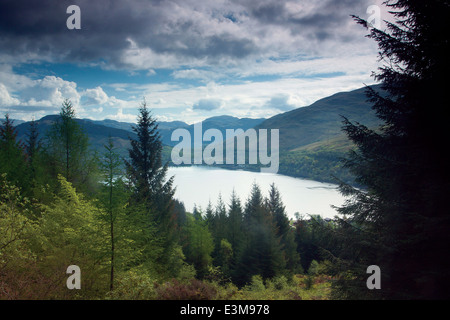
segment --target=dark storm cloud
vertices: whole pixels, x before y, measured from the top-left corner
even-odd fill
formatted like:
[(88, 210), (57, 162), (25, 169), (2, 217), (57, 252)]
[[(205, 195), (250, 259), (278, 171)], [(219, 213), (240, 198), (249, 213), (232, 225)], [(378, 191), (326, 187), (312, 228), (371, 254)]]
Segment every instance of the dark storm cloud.
[[(295, 41), (288, 43), (296, 43), (308, 38), (320, 41), (339, 38), (351, 40), (346, 30), (339, 30), (348, 25), (349, 14), (363, 14), (369, 1), (353, 0), (344, 0), (314, 1), (294, 1), (290, 2), (277, 0), (261, 1), (227, 1), (223, 2), (186, 0), (170, 1), (133, 0), (129, 1), (101, 0), (90, 1), (86, 0), (39, 1), (4, 0), (0, 4), (0, 54), (17, 57), (17, 59), (49, 59), (55, 62), (68, 62), (103, 63), (109, 67), (126, 68), (146, 68), (123, 58), (129, 55), (130, 43), (134, 43), (136, 47), (134, 53), (141, 53), (140, 49), (148, 49), (156, 56), (169, 56), (180, 65), (188, 64), (194, 60), (204, 63), (216, 63), (227, 59), (231, 61), (271, 54), (270, 50), (276, 51), (281, 45), (276, 33), (286, 29)], [(81, 8), (81, 30), (67, 30), (66, 21), (69, 16), (66, 12), (67, 7), (74, 4)], [(294, 51), (299, 49), (286, 47), (286, 51)], [(301, 4), (300, 11), (294, 9), (297, 4)], [(146, 62), (152, 67), (157, 67), (150, 61)]]
[[(299, 1), (292, 1), (290, 6), (287, 1), (255, 1), (251, 0), (245, 2), (252, 17), (265, 24), (285, 26), (292, 34), (306, 33), (311, 36), (320, 40), (324, 40), (334, 38), (350, 23), (352, 23), (351, 15), (355, 15), (364, 17), (368, 6), (373, 3), (373, 0), (337, 0), (317, 1), (313, 0)], [(296, 5), (301, 9), (296, 11)], [(240, 2), (240, 0), (235, 1)]]

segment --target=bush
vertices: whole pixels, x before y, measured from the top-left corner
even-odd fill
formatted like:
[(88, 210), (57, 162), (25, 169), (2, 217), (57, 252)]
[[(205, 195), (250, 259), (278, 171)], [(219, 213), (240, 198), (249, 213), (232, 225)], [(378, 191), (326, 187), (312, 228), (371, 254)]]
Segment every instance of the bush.
[(115, 287), (113, 291), (108, 293), (106, 298), (124, 300), (152, 300), (156, 298), (155, 281), (151, 279), (149, 275), (147, 275), (133, 271), (129, 271), (117, 277), (115, 283)]
[(265, 290), (265, 286), (262, 277), (259, 275), (253, 275), (251, 279), (251, 281), (250, 285), (246, 287), (249, 290), (255, 292), (263, 291)]
[(156, 290), (157, 294), (157, 299), (162, 300), (212, 300), (216, 298), (218, 293), (214, 285), (206, 282), (201, 281), (197, 279), (192, 279), (188, 282), (181, 282), (175, 279), (172, 280), (163, 284), (164, 285), (157, 286)]
[(288, 288), (288, 281), (286, 277), (284, 276), (278, 276), (274, 278), (266, 281), (266, 285), (267, 289), (276, 290), (283, 290), (287, 288)]

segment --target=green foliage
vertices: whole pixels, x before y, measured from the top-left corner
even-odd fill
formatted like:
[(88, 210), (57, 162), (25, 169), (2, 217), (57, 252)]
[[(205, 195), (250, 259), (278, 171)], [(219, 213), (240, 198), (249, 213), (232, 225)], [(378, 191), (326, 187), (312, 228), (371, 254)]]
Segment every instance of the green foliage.
[(335, 183), (338, 181), (343, 181), (350, 184), (355, 184), (354, 178), (350, 172), (345, 167), (342, 160), (345, 156), (346, 152), (342, 151), (314, 149), (315, 150), (306, 150), (292, 151), (281, 153), (280, 158), (279, 174), (284, 174), (289, 176), (305, 178), (323, 182), (328, 182)]
[(25, 263), (32, 258), (32, 253), (29, 246), (28, 240), (36, 231), (36, 227), (35, 223), (31, 218), (28, 208), (28, 200), (21, 195), (19, 188), (11, 184), (7, 179), (7, 174), (1, 174), (0, 177), (0, 273), (6, 268), (17, 267), (18, 264)]
[(78, 265), (83, 272), (83, 286), (80, 294), (88, 295), (101, 293), (105, 288), (105, 278), (107, 274), (105, 269), (106, 255), (107, 251), (104, 240), (107, 236), (106, 225), (99, 220), (103, 213), (92, 201), (86, 200), (84, 196), (76, 191), (72, 185), (61, 174), (58, 178), (60, 185), (60, 190), (52, 204), (43, 208), (43, 212), (39, 222), (39, 227), (42, 237), (37, 244), (35, 251), (42, 260), (41, 264), (47, 267), (42, 271), (46, 273), (53, 272), (64, 275), (65, 269), (70, 265)]
[[(45, 140), (39, 140), (36, 122), (30, 124), (25, 146), (17, 141), (14, 127), (6, 121), (3, 129), (1, 156), (12, 150), (17, 153), (10, 153), (22, 169), (11, 169), (6, 161), (0, 165), (7, 172), (0, 177), (0, 298), (21, 299), (296, 299), (306, 297), (303, 284), (294, 275), (301, 270), (294, 228), (286, 215), (280, 194), (273, 184), (265, 199), (258, 185), (254, 185), (245, 204), (233, 193), (228, 205), (219, 197), (215, 206), (211, 202), (204, 213), (196, 208), (192, 214), (186, 213), (183, 204), (173, 198), (172, 179), (165, 180), (167, 167), (162, 165), (161, 145), (158, 139), (157, 128), (144, 104), (136, 131), (137, 140), (131, 141), (130, 157), (124, 166), (114, 139), (109, 139), (98, 157), (90, 152), (85, 133), (76, 121), (71, 103), (65, 100), (60, 114), (55, 120)], [(78, 265), (81, 270), (82, 290), (68, 290), (65, 285), (68, 265)], [(10, 179), (9, 171), (17, 170), (17, 174)], [(124, 178), (125, 167), (128, 179)]]
[(155, 299), (156, 294), (156, 290), (154, 284), (154, 280), (149, 275), (144, 272), (133, 270), (129, 270), (129, 271), (118, 274), (115, 285), (114, 290), (107, 293), (106, 298), (113, 300), (150, 300)]
[(208, 272), (209, 267), (212, 262), (211, 254), (214, 249), (214, 245), (213, 238), (204, 219), (195, 219), (191, 214), (187, 214), (187, 222), (184, 230), (186, 234), (184, 242), (184, 251), (186, 255), (186, 261), (194, 266), (197, 272), (197, 276), (200, 278), (204, 277)]
[[(167, 270), (165, 266), (169, 264), (168, 259), (173, 251), (177, 241), (176, 224), (178, 220), (177, 214), (181, 213), (174, 210), (174, 200), (173, 177), (166, 179), (168, 163), (162, 165), (162, 145), (156, 122), (152, 117), (144, 101), (139, 110), (139, 115), (137, 125), (132, 129), (136, 134), (137, 138), (131, 140), (131, 147), (129, 150), (129, 157), (125, 161), (127, 176), (131, 190), (130, 202), (132, 206), (137, 206), (141, 208), (142, 217), (137, 218), (143, 222), (143, 231), (147, 233), (145, 224), (150, 224), (156, 233), (152, 233), (154, 240), (147, 236), (147, 242), (155, 241), (159, 243), (160, 250), (152, 250), (153, 265), (161, 271)], [(150, 252), (146, 253), (150, 258)]]
[[(267, 129), (280, 128), (280, 150), (290, 151), (316, 143), (320, 141), (326, 142), (342, 134), (341, 127), (341, 116), (345, 116), (353, 121), (366, 123), (370, 127), (376, 127), (380, 122), (367, 99), (364, 88), (348, 92), (341, 92), (319, 100), (309, 106), (300, 108), (280, 114), (266, 120), (255, 128), (259, 129), (262, 128)], [(376, 91), (381, 89), (377, 86), (373, 86)]]
[(17, 140), (17, 133), (12, 121), (10, 120), (8, 115), (6, 115), (5, 120), (0, 128), (0, 173), (6, 173), (9, 180), (15, 185), (21, 187), (26, 186), (25, 181), (27, 172), (26, 168), (26, 164), (24, 156), (24, 147), (22, 143)]
[(49, 130), (46, 137), (44, 150), (48, 161), (47, 168), (50, 169), (50, 174), (55, 178), (60, 174), (65, 177), (67, 181), (71, 182), (79, 190), (92, 192), (95, 183), (95, 179), (97, 160), (94, 154), (90, 152), (89, 147), (88, 137), (81, 126), (75, 120), (75, 112), (72, 103), (68, 100), (64, 100), (61, 110), (60, 115), (52, 125)]
[(279, 274), (284, 270), (286, 261), (285, 260), (280, 242), (280, 238), (277, 233), (275, 224), (270, 213), (265, 206), (263, 197), (260, 189), (258, 185), (254, 184), (250, 195), (246, 203), (245, 212), (243, 219), (244, 223), (245, 238), (243, 248), (238, 259), (238, 263), (235, 272), (235, 277), (238, 284), (244, 284), (248, 282), (253, 275), (261, 275), (264, 279), (271, 278)]
[(102, 161), (100, 164), (100, 171), (104, 181), (100, 190), (99, 198), (105, 209), (105, 214), (101, 218), (109, 225), (110, 241), (110, 290), (114, 289), (114, 271), (116, 266), (125, 263), (122, 261), (117, 261), (116, 246), (123, 246), (123, 225), (125, 222), (125, 211), (127, 196), (125, 184), (123, 180), (122, 162), (110, 137), (108, 144), (104, 145), (105, 150)]

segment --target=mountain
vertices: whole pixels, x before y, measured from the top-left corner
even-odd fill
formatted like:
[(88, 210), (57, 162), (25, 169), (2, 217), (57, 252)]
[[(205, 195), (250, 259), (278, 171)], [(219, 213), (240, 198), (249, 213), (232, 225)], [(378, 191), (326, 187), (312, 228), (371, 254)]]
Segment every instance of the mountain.
[[(239, 118), (225, 115), (208, 118), (202, 121), (202, 128), (203, 132), (212, 128), (220, 130), (225, 137), (225, 129), (236, 129), (240, 128), (244, 130), (255, 127), (267, 119), (261, 118), (257, 119), (249, 118)], [(160, 133), (163, 144), (169, 146), (175, 146), (179, 141), (172, 141), (171, 138), (172, 132), (176, 129), (187, 129), (193, 138), (194, 130), (194, 124), (190, 125), (184, 122), (180, 121), (164, 122), (162, 121), (158, 123), (159, 134)], [(124, 130), (132, 132), (132, 128), (135, 124), (106, 119), (106, 120), (97, 121), (95, 120), (83, 119), (85, 121), (100, 125)]]
[[(76, 119), (76, 121), (85, 131), (89, 138), (89, 141), (92, 149), (101, 153), (105, 144), (107, 143), (109, 136), (111, 136), (115, 145), (119, 150), (120, 154), (125, 157), (126, 151), (130, 146), (129, 137), (136, 137), (135, 133), (122, 129), (102, 125), (86, 119)], [(48, 115), (36, 121), (40, 139), (43, 139), (53, 123), (59, 118), (59, 115)], [(30, 126), (30, 122), (26, 122), (16, 126), (19, 140), (26, 141)]]
[[(282, 113), (268, 119), (239, 118), (231, 116), (219, 116), (206, 119), (202, 122), (203, 132), (212, 128), (220, 130), (225, 138), (225, 129), (232, 129), (279, 129), (280, 136), (280, 162), (279, 173), (296, 177), (309, 178), (320, 181), (335, 182), (333, 177), (337, 177), (341, 180), (352, 183), (352, 176), (343, 169), (340, 160), (352, 146), (350, 142), (342, 131), (342, 121), (344, 116), (353, 122), (358, 122), (369, 127), (377, 127), (380, 123), (367, 99), (365, 87), (348, 92), (341, 92), (319, 100), (309, 106), (299, 108), (288, 112)], [(92, 148), (101, 153), (110, 135), (124, 158), (130, 145), (129, 137), (136, 138), (135, 133), (131, 130), (134, 124), (107, 119), (99, 121), (86, 119), (75, 120), (83, 127), (89, 137)], [(164, 162), (170, 160), (170, 149), (179, 142), (171, 140), (171, 133), (178, 128), (187, 129), (193, 138), (194, 126), (181, 121), (159, 122), (158, 126), (162, 141), (164, 145), (163, 152)], [(38, 120), (38, 130), (42, 138), (59, 115), (49, 115)], [(25, 142), (29, 127), (29, 122), (17, 124), (18, 138)], [(235, 169), (259, 170), (259, 166), (251, 165), (226, 165), (226, 168)], [(381, 90), (380, 85), (372, 86), (375, 90)]]
[[(15, 127), (19, 125), (20, 124), (27, 122), (23, 120), (14, 119), (10, 119), (10, 122), (11, 120), (14, 127), (15, 125)], [(4, 123), (5, 119), (1, 118), (3, 119), (0, 119), (0, 125), (2, 125)]]
[[(370, 128), (376, 128), (382, 123), (372, 109), (372, 105), (368, 100), (366, 94), (366, 87), (349, 92), (341, 92), (319, 100), (311, 105), (280, 114), (268, 119), (256, 127), (260, 129), (279, 129), (280, 164), (278, 173), (290, 176), (312, 179), (319, 181), (336, 183), (340, 181), (356, 185), (351, 174), (343, 166), (341, 159), (346, 157), (353, 145), (342, 131), (343, 116), (351, 121), (360, 123)], [(376, 91), (381, 92), (381, 85), (375, 85), (371, 87)]]
[[(130, 146), (129, 138), (136, 138), (136, 134), (131, 130), (135, 123), (121, 122), (108, 119), (102, 120), (76, 119), (77, 123), (83, 128), (87, 134), (92, 148), (100, 152), (103, 150), (103, 147), (107, 142), (110, 135), (113, 140), (115, 145), (122, 156), (127, 156), (127, 150)], [(265, 120), (263, 119), (238, 118), (230, 116), (219, 116), (206, 119), (202, 123), (203, 131), (212, 128), (220, 129), (225, 135), (225, 129), (236, 129), (241, 128), (245, 130), (251, 128)], [(193, 136), (194, 126), (181, 121), (173, 121), (171, 122), (158, 122), (158, 127), (162, 142), (164, 146), (165, 160), (168, 160), (170, 148), (178, 143), (177, 141), (171, 141), (172, 132), (176, 129), (181, 128), (187, 129)], [(36, 121), (39, 134), (43, 138), (53, 122), (57, 120), (60, 115), (48, 115)], [(18, 138), (25, 142), (29, 131), (30, 122), (24, 122), (16, 126), (18, 134)]]
[[(255, 127), (267, 119), (261, 118), (254, 119), (252, 118), (237, 118), (232, 116), (224, 115), (222, 116), (217, 116), (206, 119), (202, 122), (203, 131), (208, 129), (213, 128), (225, 131), (225, 129), (236, 129), (240, 128), (244, 130)], [(193, 124), (189, 127), (193, 128)]]
[[(280, 150), (291, 151), (300, 150), (306, 146), (316, 144), (316, 146), (336, 138), (345, 139), (342, 129), (342, 116), (344, 116), (353, 122), (358, 122), (370, 127), (377, 126), (380, 122), (367, 99), (365, 93), (367, 88), (362, 88), (348, 92), (341, 92), (325, 98), (321, 99), (307, 107), (302, 107), (285, 113), (279, 114), (266, 120), (256, 127), (258, 129), (280, 129)], [(381, 90), (379, 85), (371, 86), (376, 90)]]

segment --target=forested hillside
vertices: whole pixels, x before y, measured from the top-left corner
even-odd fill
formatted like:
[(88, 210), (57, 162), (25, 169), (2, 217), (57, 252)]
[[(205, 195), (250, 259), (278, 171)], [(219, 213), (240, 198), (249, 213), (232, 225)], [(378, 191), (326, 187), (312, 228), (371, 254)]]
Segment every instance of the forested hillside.
[[(339, 189), (346, 199), (333, 220), (314, 215), (288, 220), (283, 203), (283, 196), (273, 183), (266, 196), (255, 182), (243, 203), (234, 193), (229, 199), (213, 199), (205, 209), (195, 208), (190, 213), (174, 195), (173, 177), (168, 176), (167, 153), (155, 120), (145, 102), (138, 106), (138, 118), (131, 132), (117, 128), (109, 128), (112, 137), (104, 137), (105, 126), (90, 122), (87, 126), (77, 119), (72, 102), (67, 99), (62, 103), (59, 115), (15, 126), (7, 113), (0, 126), (0, 299), (86, 299), (223, 300), (320, 299), (441, 300), (450, 299), (450, 217), (448, 207), (450, 171), (443, 148), (448, 142), (447, 118), (440, 115), (448, 106), (446, 93), (450, 50), (447, 22), (450, 6), (447, 0), (418, 1), (393, 0), (385, 2), (395, 20), (386, 23), (386, 29), (378, 29), (364, 19), (353, 17), (357, 23), (368, 29), (368, 37), (378, 43), (381, 66), (372, 76), (381, 85), (335, 95), (310, 106), (279, 115), (262, 123), (257, 128), (280, 129), (283, 154), (280, 169), (293, 175), (328, 176), (332, 173), (341, 178)], [(337, 155), (343, 155), (343, 161), (335, 167)], [(344, 135), (338, 135), (339, 125)]]
[[(43, 119), (40, 125), (48, 127), (45, 135), (39, 135), (38, 122), (28, 123), (24, 141), (18, 138), (18, 131), (7, 116), (0, 130), (1, 138), (1, 206), (0, 227), (1, 231), (0, 276), (1, 299), (120, 298), (126, 299), (143, 298), (161, 299), (184, 298), (232, 298), (254, 298), (266, 293), (286, 299), (310, 298), (312, 294), (326, 299), (329, 293), (326, 278), (318, 280), (316, 290), (311, 282), (318, 272), (314, 270), (308, 277), (304, 276), (314, 259), (321, 260), (307, 244), (315, 239), (306, 238), (303, 231), (314, 227), (301, 219), (294, 223), (287, 218), (281, 195), (273, 184), (268, 197), (264, 198), (258, 185), (254, 185), (246, 202), (242, 204), (235, 194), (229, 199), (217, 199), (215, 206), (211, 203), (203, 213), (199, 207), (192, 212), (186, 212), (182, 203), (175, 198), (172, 177), (166, 176), (168, 166), (162, 162), (162, 144), (156, 124), (145, 105), (141, 106), (137, 124), (134, 128), (135, 135), (129, 137), (128, 157), (123, 161), (112, 137), (102, 147), (94, 149), (90, 146), (87, 132), (77, 119), (70, 101), (65, 101), (58, 117)], [(76, 292), (68, 290), (63, 281), (67, 277), (66, 268), (77, 265), (82, 273), (82, 288)], [(305, 253), (305, 259), (300, 260), (300, 251)], [(96, 126), (91, 126), (91, 134), (95, 133)]]

